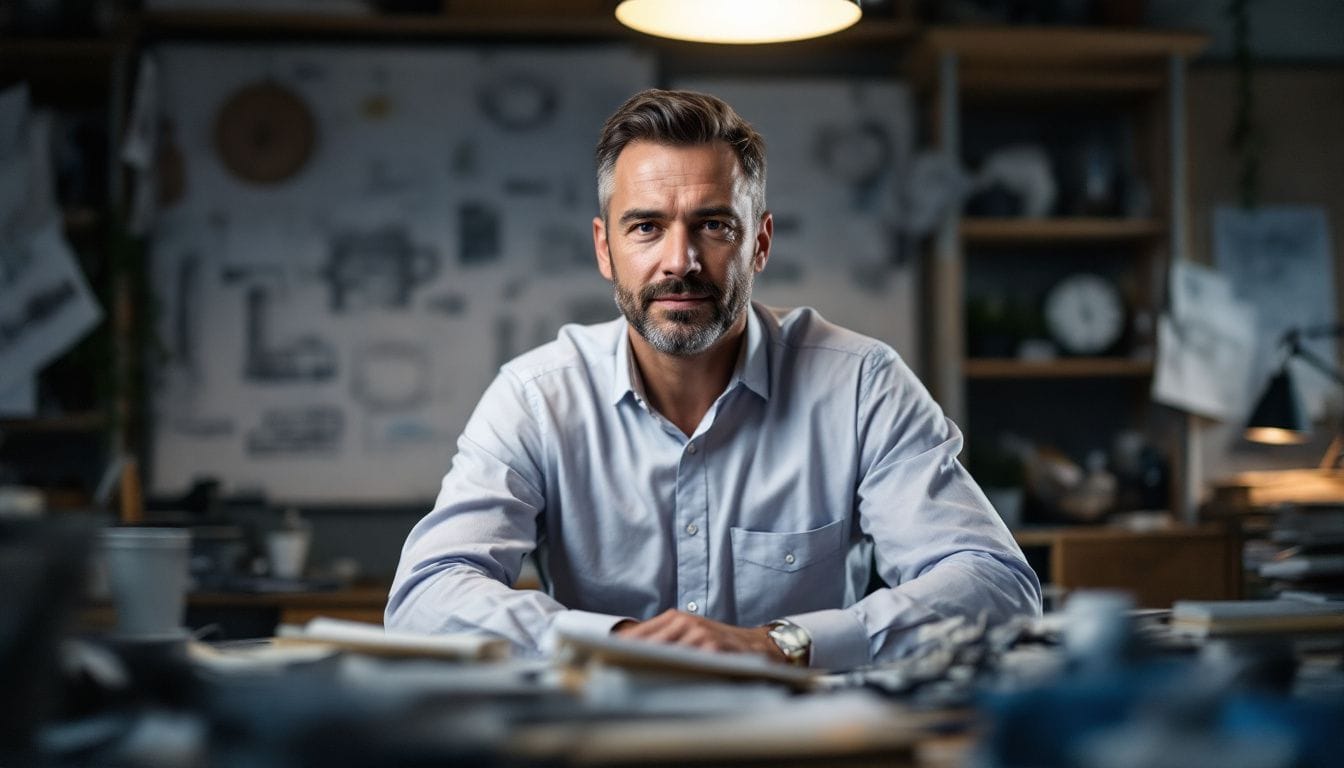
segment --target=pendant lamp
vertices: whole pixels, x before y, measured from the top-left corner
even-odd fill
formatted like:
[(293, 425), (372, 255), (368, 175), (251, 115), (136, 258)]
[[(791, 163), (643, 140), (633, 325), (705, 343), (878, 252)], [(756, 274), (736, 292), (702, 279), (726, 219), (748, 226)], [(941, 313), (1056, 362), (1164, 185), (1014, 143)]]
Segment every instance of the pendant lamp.
[(688, 41), (727, 44), (755, 44), (801, 40), (832, 34), (853, 25), (862, 16), (858, 0), (622, 0), (614, 11), (619, 22), (635, 30), (656, 36)]

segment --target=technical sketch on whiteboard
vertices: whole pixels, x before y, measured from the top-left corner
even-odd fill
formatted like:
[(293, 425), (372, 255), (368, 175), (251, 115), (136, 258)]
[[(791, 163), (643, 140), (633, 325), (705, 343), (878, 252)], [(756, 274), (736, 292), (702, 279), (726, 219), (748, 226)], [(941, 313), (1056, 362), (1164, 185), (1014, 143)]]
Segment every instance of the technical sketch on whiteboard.
[[(269, 47), (173, 44), (153, 51), (162, 67), (161, 100), (183, 157), (188, 180), (183, 197), (161, 213), (151, 237), (153, 277), (168, 360), (155, 372), (153, 492), (180, 493), (200, 474), (214, 475), (229, 490), (260, 491), (280, 500), (394, 503), (432, 499), (453, 454), (456, 437), (506, 352), (516, 356), (572, 318), (609, 319), (617, 313), (595, 268), (589, 231), (594, 208), (592, 148), (603, 121), (624, 99), (655, 81), (651, 57), (616, 46), (565, 49), (284, 46)], [(261, 187), (243, 182), (223, 164), (210, 138), (218, 110), (240, 86), (269, 82), (301, 99), (314, 121), (318, 145), (300, 172)], [(545, 291), (529, 290), (537, 275), (545, 275)]]

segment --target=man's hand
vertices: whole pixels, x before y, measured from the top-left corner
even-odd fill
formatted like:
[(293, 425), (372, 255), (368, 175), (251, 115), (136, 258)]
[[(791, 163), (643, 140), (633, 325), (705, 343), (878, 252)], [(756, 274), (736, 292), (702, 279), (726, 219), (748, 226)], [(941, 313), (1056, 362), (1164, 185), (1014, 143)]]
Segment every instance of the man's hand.
[(627, 621), (617, 624), (612, 633), (622, 637), (678, 645), (683, 645), (718, 652), (758, 653), (778, 662), (788, 663), (775, 642), (768, 637), (769, 627), (736, 627), (677, 610), (668, 610), (653, 618), (642, 622)]

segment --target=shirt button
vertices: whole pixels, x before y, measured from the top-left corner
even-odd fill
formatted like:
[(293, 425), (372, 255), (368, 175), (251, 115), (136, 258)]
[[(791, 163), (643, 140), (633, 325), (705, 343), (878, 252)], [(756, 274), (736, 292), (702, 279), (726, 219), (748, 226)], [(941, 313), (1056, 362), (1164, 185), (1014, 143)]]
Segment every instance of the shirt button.
[(692, 613), (696, 613), (698, 610), (698, 604), (694, 601), (688, 602), (686, 607), (688, 612)]
[(687, 448), (687, 452), (692, 455), (695, 455), (698, 451), (697, 447), (694, 443), (690, 443)]
[(794, 554), (790, 553), (785, 555), (784, 560), (788, 564), (794, 564), (796, 560)]
[(688, 535), (693, 536), (698, 533), (698, 529), (697, 525), (693, 523), (686, 524), (685, 530)]

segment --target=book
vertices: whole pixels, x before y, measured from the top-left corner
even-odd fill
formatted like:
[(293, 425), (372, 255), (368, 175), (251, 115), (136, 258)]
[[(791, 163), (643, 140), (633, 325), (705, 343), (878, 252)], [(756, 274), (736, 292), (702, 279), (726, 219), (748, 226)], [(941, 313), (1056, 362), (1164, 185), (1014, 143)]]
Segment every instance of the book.
[(429, 635), (400, 631), (386, 630), (380, 625), (321, 617), (311, 620), (302, 627), (283, 625), (277, 631), (277, 644), (296, 643), (313, 643), (330, 645), (345, 650), (381, 656), (415, 656), (470, 661), (485, 661), (506, 658), (509, 653), (509, 643), (502, 639), (462, 634)]
[(1283, 599), (1273, 600), (1206, 601), (1178, 601), (1172, 606), (1171, 625), (1173, 632), (1200, 637), (1223, 635), (1282, 633), (1288, 634), (1344, 631), (1344, 605)]
[(1296, 554), (1291, 557), (1264, 563), (1259, 566), (1259, 573), (1263, 578), (1274, 579), (1299, 579), (1326, 576), (1344, 576), (1344, 555), (1318, 555)]

